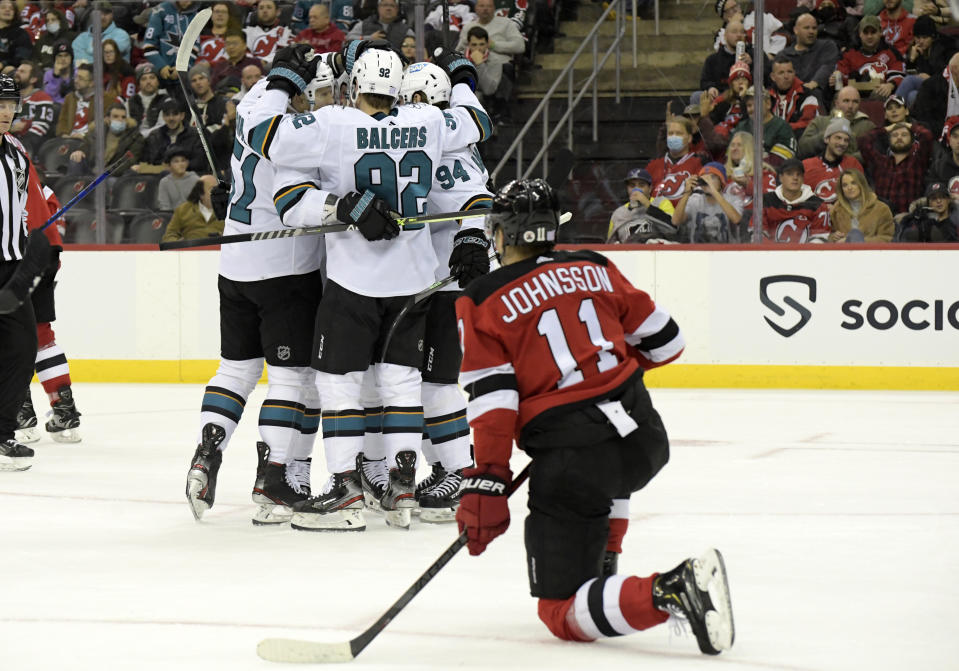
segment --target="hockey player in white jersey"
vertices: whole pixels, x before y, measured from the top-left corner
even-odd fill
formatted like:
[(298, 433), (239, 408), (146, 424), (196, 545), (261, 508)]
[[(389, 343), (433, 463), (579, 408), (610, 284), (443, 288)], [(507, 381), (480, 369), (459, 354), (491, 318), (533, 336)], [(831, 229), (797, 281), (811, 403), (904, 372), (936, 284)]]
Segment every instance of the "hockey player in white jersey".
[[(259, 379), (266, 361), (269, 387), (259, 414), (258, 468), (252, 498), (258, 506), (253, 518), (255, 525), (289, 522), (292, 504), (309, 496), (310, 457), (319, 422), (319, 404), (310, 363), (314, 315), (323, 289), (320, 271), (324, 244), (320, 235), (223, 245), (220, 255), (219, 280), (221, 328), (221, 361), (217, 372), (206, 388), (202, 404), (199, 443), (188, 474), (186, 495), (197, 520), (214, 503), (217, 475), (224, 451), (243, 411), (247, 397)], [(231, 166), (233, 184), (224, 234), (278, 229), (282, 226), (272, 201), (275, 167), (247, 146), (242, 117), (238, 121)], [(333, 72), (323, 64), (302, 95), (290, 102), (298, 112), (325, 106), (332, 102)]]
[[(422, 521), (445, 522), (454, 520), (463, 468), (471, 466), (470, 434), (466, 416), (466, 400), (457, 383), (462, 355), (457, 330), (454, 303), (460, 292), (460, 286), (489, 271), (489, 244), (484, 231), (485, 216), (480, 216), (430, 225), (431, 241), (439, 262), (434, 273), (437, 283), (450, 274), (460, 282), (448, 284), (428, 298), (421, 389), (425, 425), (421, 451), (431, 468), (431, 474), (417, 485), (415, 495)], [(486, 187), (489, 177), (476, 146), (470, 146), (446, 153), (434, 172), (434, 184), (427, 199), (429, 212), (489, 209), (493, 198)], [(439, 67), (427, 61), (410, 64), (404, 74), (400, 97), (406, 105), (427, 104), (443, 109), (448, 107), (452, 87), (448, 75)], [(364, 445), (361, 476), (367, 499), (376, 498), (385, 485), (386, 458), (382, 451), (380, 427), (375, 426)], [(366, 409), (368, 417), (376, 415), (381, 404), (375, 401)]]
[[(343, 64), (350, 77), (350, 96), (354, 108), (332, 107), (311, 114), (283, 117), (285, 99), (307, 80), (309, 62), (302, 53), (278, 54), (266, 83), (256, 85), (263, 91), (255, 106), (240, 104), (237, 113), (245, 119), (249, 143), (262, 156), (290, 170), (280, 171), (274, 201), (284, 225), (298, 227), (336, 221), (353, 224), (360, 230), (326, 235), (327, 281), (317, 317), (313, 361), (321, 403), (324, 444), (330, 479), (322, 493), (294, 506), (294, 528), (364, 530), (362, 491), (355, 462), (362, 447), (365, 420), (360, 399), (362, 375), (378, 355), (384, 336), (409, 296), (432, 284), (437, 261), (427, 229), (400, 231), (391, 213), (409, 216), (425, 213), (435, 169), (444, 153), (483, 140), (491, 134), (490, 120), (473, 93), (476, 69), (464, 58), (446, 57), (443, 66), (454, 80), (453, 107), (445, 113), (433, 107), (394, 107), (402, 80), (402, 64), (397, 54), (368, 41), (353, 41), (331, 62)], [(381, 362), (375, 365), (376, 385), (383, 402), (382, 429), (389, 467), (389, 483), (380, 501), (385, 511), (414, 507), (415, 459), (423, 427), (420, 379), (425, 311), (417, 306), (402, 319)]]

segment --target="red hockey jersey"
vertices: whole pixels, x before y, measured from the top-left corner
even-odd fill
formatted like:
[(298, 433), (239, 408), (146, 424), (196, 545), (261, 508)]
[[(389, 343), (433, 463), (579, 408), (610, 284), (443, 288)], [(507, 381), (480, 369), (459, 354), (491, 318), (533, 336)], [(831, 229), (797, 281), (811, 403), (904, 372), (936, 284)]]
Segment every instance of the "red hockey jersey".
[(652, 193), (653, 197), (663, 196), (672, 202), (674, 206), (678, 203), (684, 192), (686, 179), (693, 175), (697, 175), (703, 166), (702, 160), (698, 154), (691, 152), (677, 160), (673, 160), (670, 155), (650, 161), (646, 168), (655, 182)]
[(801, 197), (794, 201), (788, 201), (783, 198), (781, 186), (772, 192), (764, 193), (763, 217), (764, 238), (776, 242), (795, 242), (802, 243), (817, 239), (825, 241), (831, 229), (827, 204), (820, 198), (813, 194), (809, 186), (804, 184)]
[(875, 80), (892, 83), (898, 85), (904, 76), (904, 65), (899, 55), (894, 51), (888, 48), (869, 55), (855, 49), (848, 49), (837, 64), (836, 69), (842, 73), (844, 83), (851, 81), (867, 82)]
[(555, 408), (602, 398), (628, 380), (639, 369), (663, 365), (679, 357), (684, 347), (683, 335), (668, 313), (656, 306), (648, 294), (633, 287), (608, 259), (592, 251), (554, 252), (503, 267), (470, 284), (456, 304), (459, 331), (464, 352), (460, 382), (469, 395), (468, 418), (473, 430), (476, 463), (508, 464), (514, 437), (518, 438), (523, 426), (542, 413)]
[(769, 89), (772, 101), (772, 113), (786, 121), (794, 131), (805, 129), (808, 125), (819, 113), (819, 101), (805, 89), (801, 80), (797, 76), (793, 81), (793, 85), (787, 92), (781, 92), (774, 86)]
[(844, 155), (839, 163), (829, 163), (823, 155), (803, 160), (804, 172), (804, 183), (812, 189), (813, 193), (827, 203), (834, 203), (837, 197), (838, 182), (841, 171), (855, 169), (865, 174), (864, 170), (860, 162), (850, 155)]

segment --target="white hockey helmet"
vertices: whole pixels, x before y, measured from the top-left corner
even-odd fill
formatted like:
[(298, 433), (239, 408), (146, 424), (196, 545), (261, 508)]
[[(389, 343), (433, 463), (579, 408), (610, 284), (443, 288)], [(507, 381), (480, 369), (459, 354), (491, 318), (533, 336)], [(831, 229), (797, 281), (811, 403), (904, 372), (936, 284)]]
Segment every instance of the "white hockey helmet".
[(395, 101), (399, 96), (403, 78), (403, 66), (399, 55), (392, 51), (377, 49), (367, 49), (357, 58), (352, 70), (349, 94), (351, 103), (355, 105), (360, 93), (366, 93), (382, 95), (390, 97)]
[(400, 94), (404, 103), (412, 103), (414, 94), (418, 92), (423, 94), (429, 104), (434, 105), (445, 102), (449, 102), (451, 91), (451, 82), (445, 71), (437, 65), (427, 62), (418, 62), (410, 65), (404, 74)]
[(315, 77), (308, 83), (304, 91), (311, 110), (317, 108), (317, 94), (325, 89), (330, 92), (330, 102), (334, 101), (334, 87), (335, 79), (333, 71), (326, 63), (321, 61), (318, 65)]

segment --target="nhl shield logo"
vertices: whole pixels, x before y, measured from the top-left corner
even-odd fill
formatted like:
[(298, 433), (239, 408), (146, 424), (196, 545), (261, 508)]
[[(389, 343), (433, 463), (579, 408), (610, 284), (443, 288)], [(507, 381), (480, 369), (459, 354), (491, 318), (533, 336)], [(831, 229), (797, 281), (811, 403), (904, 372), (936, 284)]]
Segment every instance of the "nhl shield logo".
[(18, 191), (22, 193), (26, 190), (27, 178), (27, 170), (18, 167), (14, 169), (17, 186)]
[(289, 346), (283, 345), (279, 345), (277, 348), (277, 357), (280, 361), (284, 361), (289, 360), (291, 353)]

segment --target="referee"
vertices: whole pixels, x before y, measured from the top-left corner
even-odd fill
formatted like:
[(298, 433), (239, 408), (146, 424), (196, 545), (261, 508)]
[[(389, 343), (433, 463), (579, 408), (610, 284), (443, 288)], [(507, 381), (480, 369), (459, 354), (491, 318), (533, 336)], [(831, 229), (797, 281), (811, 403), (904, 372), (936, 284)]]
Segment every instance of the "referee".
[[(15, 440), (16, 418), (23, 396), (23, 391), (30, 384), (37, 350), (37, 337), (35, 317), (31, 300), (25, 300), (19, 308), (8, 314), (0, 314), (0, 470), (12, 471), (25, 470), (30, 467), (34, 451)], [(20, 88), (11, 76), (0, 75), (0, 288), (8, 282), (23, 259), (27, 244), (27, 226), (25, 214), (29, 160), (7, 135), (15, 116), (21, 109)], [(33, 234), (43, 236), (42, 232), (37, 231)]]

